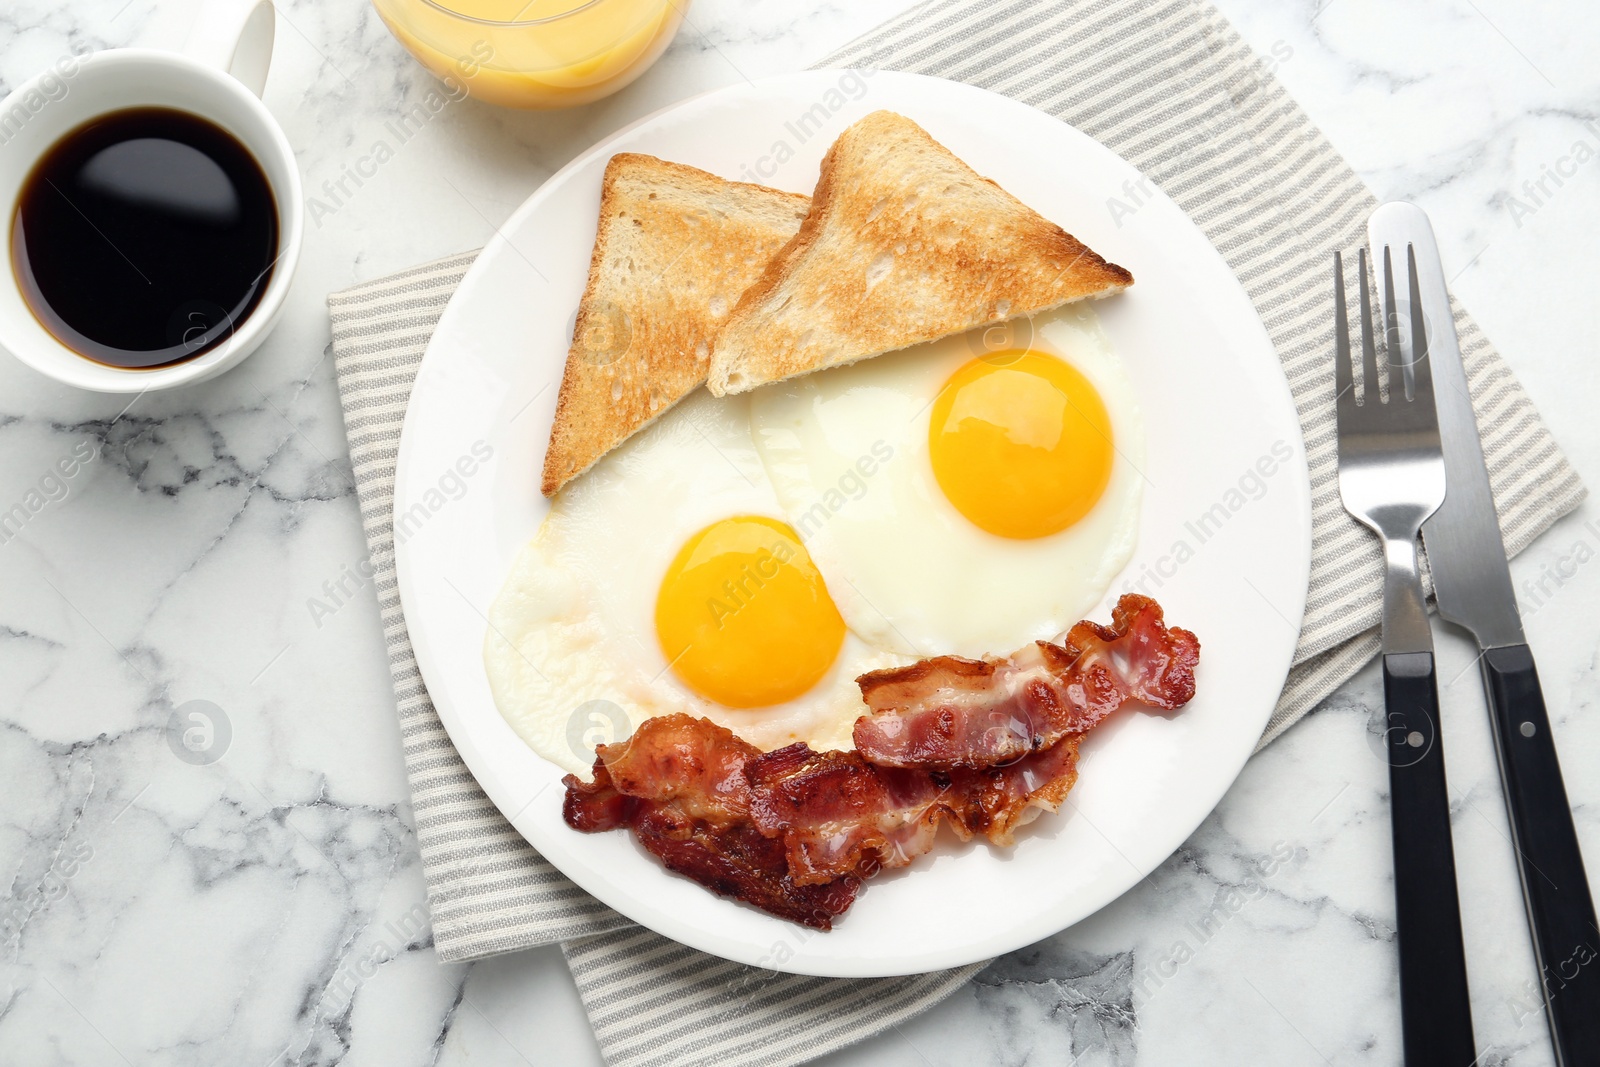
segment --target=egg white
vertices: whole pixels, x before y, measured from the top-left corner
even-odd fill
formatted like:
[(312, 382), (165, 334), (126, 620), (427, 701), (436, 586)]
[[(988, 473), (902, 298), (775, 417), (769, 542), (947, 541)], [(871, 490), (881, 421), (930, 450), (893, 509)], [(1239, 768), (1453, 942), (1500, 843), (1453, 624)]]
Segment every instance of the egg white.
[(1089, 515), (1056, 534), (1026, 541), (1000, 537), (976, 526), (950, 503), (935, 479), (928, 446), (931, 409), (940, 389), (956, 370), (986, 351), (981, 334), (960, 335), (770, 386), (752, 393), (750, 418), (756, 446), (779, 501), (813, 557), (850, 629), (879, 649), (914, 655), (1007, 653), (1033, 640), (1052, 638), (1093, 610), (1134, 551), (1143, 481), (1144, 430), (1133, 390), (1092, 309), (1081, 304), (1032, 319), (1030, 347), (1069, 361), (1096, 387), (1110, 416), (1116, 452), (1110, 483)]
[(672, 673), (659, 645), (654, 622), (657, 592), (673, 558), (690, 537), (716, 520), (744, 514), (786, 519), (753, 444), (746, 398), (715, 399), (698, 391), (597, 464), (560, 494), (535, 537), (522, 549), (491, 609), (483, 657), (497, 707), (517, 733), (539, 754), (568, 770), (587, 775), (596, 745), (626, 737), (648, 717), (679, 712), (710, 718), (766, 751), (803, 739), (818, 749), (851, 747), (851, 728), (864, 709), (854, 678), (865, 671), (907, 662), (847, 634), (831, 670), (810, 691), (782, 705), (733, 710), (693, 693)]

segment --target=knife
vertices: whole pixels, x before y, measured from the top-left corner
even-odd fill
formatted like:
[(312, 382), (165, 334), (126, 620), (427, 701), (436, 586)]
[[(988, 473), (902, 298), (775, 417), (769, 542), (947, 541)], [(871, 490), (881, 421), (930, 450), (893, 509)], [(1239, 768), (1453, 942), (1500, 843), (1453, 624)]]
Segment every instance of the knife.
[[(1371, 246), (1413, 247), (1418, 268), (1423, 319), (1430, 331), (1429, 346), (1448, 490), (1443, 506), (1424, 524), (1423, 535), (1440, 616), (1470, 631), (1478, 644), (1501, 777), (1539, 974), (1538, 979), (1558, 1067), (1600, 1066), (1600, 932), (1533, 658), (1524, 637), (1435, 239), (1427, 215), (1413, 204), (1391, 203), (1381, 206), (1368, 220)], [(1395, 293), (1397, 306), (1406, 306), (1408, 293)]]

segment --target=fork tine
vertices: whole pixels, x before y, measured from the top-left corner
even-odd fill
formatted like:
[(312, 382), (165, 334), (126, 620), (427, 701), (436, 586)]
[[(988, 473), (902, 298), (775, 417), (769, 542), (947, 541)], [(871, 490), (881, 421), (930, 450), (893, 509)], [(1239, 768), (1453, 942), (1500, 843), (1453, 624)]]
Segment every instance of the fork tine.
[(1428, 412), (1435, 412), (1430, 355), (1420, 293), (1420, 284), (1414, 247), (1408, 245), (1409, 298), (1411, 309), (1413, 400), (1426, 406)]
[(1362, 405), (1378, 403), (1380, 399), (1376, 353), (1371, 315), (1371, 298), (1369, 288), (1367, 254), (1364, 248), (1359, 253), (1360, 278), (1359, 283), (1361, 336), (1362, 342), (1363, 385)]
[(1345, 287), (1341, 254), (1337, 249), (1334, 253), (1335, 295), (1335, 356), (1336, 412), (1355, 402)]
[(1398, 319), (1390, 245), (1383, 248), (1384, 285), (1383, 290), (1385, 344), (1390, 400), (1399, 398), (1411, 399)]

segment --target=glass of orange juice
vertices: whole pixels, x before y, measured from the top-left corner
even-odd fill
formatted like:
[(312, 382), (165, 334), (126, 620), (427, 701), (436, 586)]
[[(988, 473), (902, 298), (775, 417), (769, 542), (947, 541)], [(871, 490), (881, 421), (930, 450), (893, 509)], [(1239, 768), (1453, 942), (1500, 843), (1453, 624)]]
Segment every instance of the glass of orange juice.
[(652, 64), (667, 47), (681, 24), (689, 0), (373, 0), (374, 6), (393, 34), (422, 64), (452, 87), (498, 105), (542, 109), (570, 107), (595, 101), (627, 85)]

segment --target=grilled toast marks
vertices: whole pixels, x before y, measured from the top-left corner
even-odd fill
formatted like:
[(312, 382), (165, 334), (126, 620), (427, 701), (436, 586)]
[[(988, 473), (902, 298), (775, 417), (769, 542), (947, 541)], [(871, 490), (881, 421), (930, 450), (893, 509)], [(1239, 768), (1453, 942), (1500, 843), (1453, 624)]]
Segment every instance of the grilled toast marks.
[(604, 175), (597, 233), (586, 289), (579, 306), (543, 470), (541, 491), (550, 496), (705, 381), (713, 336), (747, 286), (756, 279), (770, 258), (797, 230), (809, 204), (809, 198), (756, 185), (728, 181), (703, 171), (642, 154), (624, 153), (612, 157)]
[(707, 388), (716, 396), (746, 391), (762, 384), (852, 362), (1008, 318), (1040, 312), (1076, 300), (1110, 295), (1133, 283), (1131, 272), (1107, 261), (1060, 228), (978, 174), (911, 120), (890, 111), (876, 111), (845, 130), (825, 156), (808, 215), (797, 233), (744, 294), (716, 338)]

